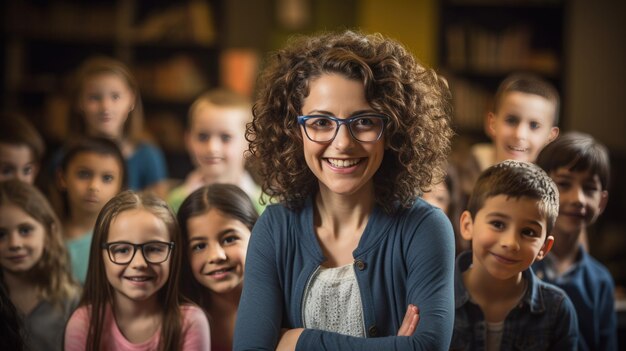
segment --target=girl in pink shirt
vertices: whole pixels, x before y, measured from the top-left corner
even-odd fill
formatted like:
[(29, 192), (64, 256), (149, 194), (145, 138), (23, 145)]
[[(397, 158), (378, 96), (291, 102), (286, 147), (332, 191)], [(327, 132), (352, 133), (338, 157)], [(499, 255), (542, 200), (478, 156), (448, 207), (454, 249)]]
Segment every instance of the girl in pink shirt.
[(80, 306), (68, 321), (65, 333), (65, 350), (210, 350), (210, 338), (208, 321), (203, 311), (195, 305), (183, 305), (183, 299), (178, 289), (182, 249), (181, 237), (175, 217), (165, 202), (152, 195), (125, 191), (112, 198), (103, 208), (97, 219), (91, 248), (88, 271)]

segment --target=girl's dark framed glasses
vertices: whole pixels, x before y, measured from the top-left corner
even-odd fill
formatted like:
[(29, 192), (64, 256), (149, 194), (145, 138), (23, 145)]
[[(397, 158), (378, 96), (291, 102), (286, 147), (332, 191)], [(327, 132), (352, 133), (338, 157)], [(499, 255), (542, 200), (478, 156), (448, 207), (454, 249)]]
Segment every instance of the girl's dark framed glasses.
[(152, 241), (140, 244), (135, 244), (124, 241), (116, 241), (118, 242), (102, 243), (101, 248), (107, 250), (111, 262), (121, 265), (129, 264), (133, 259), (138, 249), (140, 249), (144, 258), (147, 263), (158, 264), (166, 261), (175, 245), (175, 242), (170, 242)]
[(365, 113), (342, 119), (333, 116), (321, 115), (305, 115), (297, 117), (298, 124), (303, 126), (305, 133), (309, 140), (314, 142), (325, 143), (332, 142), (336, 136), (341, 125), (347, 125), (349, 131), (352, 137), (356, 140), (363, 143), (368, 143), (375, 142), (380, 139), (383, 133), (388, 117), (382, 114), (370, 113)]

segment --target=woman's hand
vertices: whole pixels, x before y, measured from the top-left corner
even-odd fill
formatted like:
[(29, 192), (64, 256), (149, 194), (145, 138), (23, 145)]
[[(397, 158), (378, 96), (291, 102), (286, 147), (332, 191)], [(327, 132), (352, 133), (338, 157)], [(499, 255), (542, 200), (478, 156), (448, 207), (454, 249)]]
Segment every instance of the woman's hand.
[(401, 326), (398, 331), (397, 336), (412, 336), (419, 322), (419, 311), (418, 307), (410, 303), (409, 305)]
[[(414, 305), (410, 304), (407, 309), (406, 313), (401, 326), (396, 336), (412, 336), (419, 322), (419, 309)], [(300, 335), (304, 329), (302, 328), (297, 328), (295, 329), (284, 329), (276, 349), (276, 351), (290, 351), (294, 350)]]

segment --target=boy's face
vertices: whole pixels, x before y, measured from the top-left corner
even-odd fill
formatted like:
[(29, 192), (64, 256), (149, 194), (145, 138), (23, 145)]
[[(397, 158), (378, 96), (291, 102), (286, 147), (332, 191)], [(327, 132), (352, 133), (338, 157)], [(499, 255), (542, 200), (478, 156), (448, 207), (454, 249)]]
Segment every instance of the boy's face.
[(605, 208), (608, 198), (608, 192), (604, 190), (597, 174), (593, 174), (589, 171), (572, 171), (567, 167), (562, 167), (550, 172), (550, 176), (558, 186), (560, 203), (559, 212), (555, 226), (555, 233), (565, 233), (578, 234), (582, 232), (585, 227), (593, 223)]
[(97, 215), (105, 204), (121, 190), (123, 171), (121, 166), (116, 158), (110, 155), (104, 155), (93, 152), (80, 152), (70, 161), (66, 170), (60, 177), (61, 186), (66, 189), (69, 205), (73, 212), (80, 215), (84, 214)]
[(31, 149), (26, 145), (19, 145), (4, 143), (0, 143), (0, 181), (12, 179), (16, 179), (29, 184), (33, 184), (38, 170), (37, 164), (33, 159), (33, 155)]
[(494, 141), (496, 162), (512, 159), (521, 161), (534, 162), (537, 156), (543, 147), (555, 139), (558, 135), (558, 128), (553, 126), (556, 110), (555, 104), (549, 100), (538, 95), (519, 92), (511, 92), (504, 95), (498, 111), (489, 115), (489, 130)]
[(245, 124), (248, 119), (249, 112), (244, 108), (223, 107), (211, 105), (206, 105), (197, 110), (191, 120), (190, 127), (186, 135), (186, 144), (193, 161), (200, 169), (204, 176), (211, 178), (215, 181), (231, 183), (235, 183), (239, 181), (244, 171), (244, 153), (248, 146), (245, 136)]
[(487, 199), (472, 221), (470, 213), (466, 210), (461, 217), (461, 233), (464, 239), (472, 240), (473, 266), (484, 270), (495, 278), (500, 280), (515, 279), (537, 259), (542, 259), (550, 249), (554, 240), (552, 236), (547, 236), (547, 219), (539, 212), (538, 200), (526, 197), (516, 198), (509, 198), (505, 195), (498, 195)]

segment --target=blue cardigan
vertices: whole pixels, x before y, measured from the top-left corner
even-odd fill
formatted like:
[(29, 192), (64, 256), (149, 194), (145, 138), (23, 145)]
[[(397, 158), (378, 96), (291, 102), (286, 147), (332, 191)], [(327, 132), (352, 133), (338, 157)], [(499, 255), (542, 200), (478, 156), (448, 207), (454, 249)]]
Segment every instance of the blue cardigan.
[[(451, 224), (443, 212), (418, 198), (412, 207), (392, 216), (387, 215), (378, 207), (374, 208), (357, 248), (353, 253), (355, 271), (360, 291), (367, 338), (353, 337), (325, 331), (305, 329), (298, 341), (296, 350), (447, 350), (451, 340), (454, 318), (454, 240)], [(310, 198), (301, 212), (291, 211), (280, 205), (272, 205), (267, 208), (253, 229), (247, 255), (244, 287), (238, 311), (234, 341), (234, 350), (274, 350), (279, 340), (282, 328), (303, 328), (302, 303), (305, 289), (311, 276), (325, 260), (314, 231), (312, 202)], [(413, 337), (396, 337), (408, 306), (411, 303), (419, 307), (420, 320)]]

